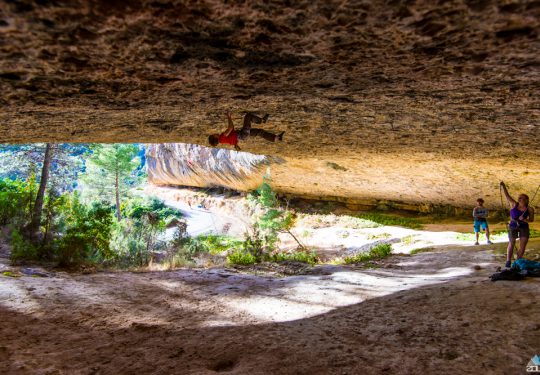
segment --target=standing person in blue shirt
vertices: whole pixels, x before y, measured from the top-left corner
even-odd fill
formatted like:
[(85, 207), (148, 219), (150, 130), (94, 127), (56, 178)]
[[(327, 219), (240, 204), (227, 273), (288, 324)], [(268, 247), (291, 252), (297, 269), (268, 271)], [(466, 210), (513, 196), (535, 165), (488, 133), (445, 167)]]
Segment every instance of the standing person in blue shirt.
[(481, 198), (477, 198), (477, 206), (473, 209), (474, 225), (474, 230), (476, 238), (475, 245), (479, 245), (479, 232), (484, 229), (487, 242), (487, 244), (492, 244), (489, 238), (490, 235), (487, 220), (488, 215), (488, 211), (483, 205), (485, 201)]

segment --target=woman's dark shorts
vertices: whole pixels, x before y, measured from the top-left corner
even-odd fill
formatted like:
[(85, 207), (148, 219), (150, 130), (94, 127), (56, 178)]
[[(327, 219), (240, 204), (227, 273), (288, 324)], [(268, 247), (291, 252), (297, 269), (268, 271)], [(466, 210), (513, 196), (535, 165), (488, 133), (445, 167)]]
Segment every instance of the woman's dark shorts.
[(508, 236), (510, 240), (511, 240), (525, 237), (529, 239), (530, 233), (528, 225), (527, 227), (520, 227), (516, 229), (508, 228)]

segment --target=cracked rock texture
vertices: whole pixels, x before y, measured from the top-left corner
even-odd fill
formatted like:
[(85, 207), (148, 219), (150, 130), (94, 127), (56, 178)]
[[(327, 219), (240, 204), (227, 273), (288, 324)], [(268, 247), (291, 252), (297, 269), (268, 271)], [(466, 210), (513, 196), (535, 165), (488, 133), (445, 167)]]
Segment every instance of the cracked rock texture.
[(205, 145), (207, 136), (225, 127), (225, 110), (232, 110), (239, 125), (242, 111), (272, 114), (265, 127), (272, 131), (286, 131), (284, 141), (275, 144), (253, 139), (240, 144), (244, 151), (280, 157), (287, 162), (272, 170), (283, 191), (312, 196), (335, 197), (353, 202), (374, 199), (433, 204), (469, 205), (480, 195), (487, 197), (488, 206), (497, 204), (499, 178), (510, 183), (511, 192), (523, 191), (532, 194), (540, 180), (540, 27), (540, 1), (500, 0), (413, 1), (171, 1), (34, 1), (0, 0), (0, 142), (66, 141), (129, 142), (179, 142)]

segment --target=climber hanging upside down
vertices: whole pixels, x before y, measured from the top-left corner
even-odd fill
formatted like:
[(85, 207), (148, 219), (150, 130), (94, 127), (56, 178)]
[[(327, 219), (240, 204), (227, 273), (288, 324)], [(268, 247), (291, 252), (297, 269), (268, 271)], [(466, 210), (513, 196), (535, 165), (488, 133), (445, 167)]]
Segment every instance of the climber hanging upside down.
[(270, 115), (267, 114), (261, 118), (249, 112), (245, 114), (243, 126), (238, 132), (234, 129), (233, 121), (231, 117), (231, 113), (227, 111), (228, 128), (220, 134), (211, 134), (208, 139), (210, 144), (215, 147), (219, 144), (226, 144), (233, 145), (236, 151), (240, 151), (240, 147), (238, 145), (238, 141), (247, 139), (249, 136), (256, 137), (260, 137), (271, 142), (282, 141), (284, 132), (279, 133), (277, 135), (259, 128), (251, 128), (252, 121), (257, 124), (265, 123)]

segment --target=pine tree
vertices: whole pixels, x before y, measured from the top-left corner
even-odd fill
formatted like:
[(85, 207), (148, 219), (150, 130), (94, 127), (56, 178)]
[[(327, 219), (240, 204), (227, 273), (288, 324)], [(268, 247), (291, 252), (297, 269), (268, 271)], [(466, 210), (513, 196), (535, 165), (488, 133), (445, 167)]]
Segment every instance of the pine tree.
[(121, 199), (125, 194), (128, 188), (133, 186), (138, 182), (138, 178), (134, 172), (141, 163), (140, 158), (136, 157), (140, 149), (137, 145), (129, 144), (96, 144), (91, 147), (92, 153), (86, 162), (86, 170), (81, 179), (84, 185), (83, 191), (88, 195), (104, 198), (114, 203), (116, 207), (116, 212), (117, 220), (120, 221), (122, 217), (121, 212)]
[(44, 199), (48, 181), (51, 162), (56, 146), (57, 145), (48, 143), (46, 145), (43, 161), (42, 170), (40, 177), (40, 182), (33, 210), (31, 221), (26, 229), (29, 237), (33, 242), (37, 242), (41, 220)]

